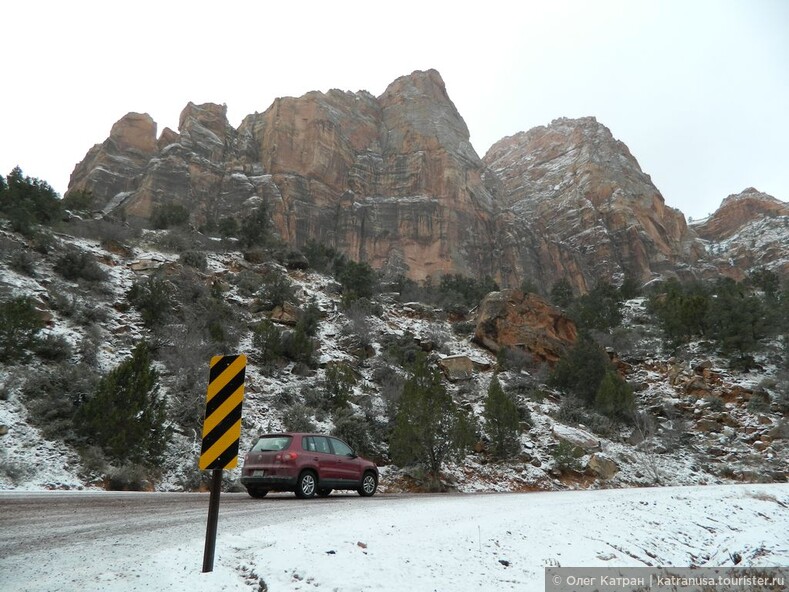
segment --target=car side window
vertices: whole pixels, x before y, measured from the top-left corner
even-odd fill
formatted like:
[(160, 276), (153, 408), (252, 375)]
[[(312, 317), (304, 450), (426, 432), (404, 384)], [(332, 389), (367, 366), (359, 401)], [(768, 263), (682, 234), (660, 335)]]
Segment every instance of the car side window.
[(327, 438), (318, 436), (312, 437), (312, 439), (315, 446), (314, 450), (318, 452), (323, 453), (331, 454), (331, 452)]
[(315, 451), (316, 449), (314, 439), (313, 437), (306, 436), (302, 438), (302, 449), (308, 451)]
[(331, 438), (331, 443), (333, 448), (336, 455), (345, 456), (352, 456), (354, 453), (352, 449), (348, 445), (341, 441), (335, 438)]

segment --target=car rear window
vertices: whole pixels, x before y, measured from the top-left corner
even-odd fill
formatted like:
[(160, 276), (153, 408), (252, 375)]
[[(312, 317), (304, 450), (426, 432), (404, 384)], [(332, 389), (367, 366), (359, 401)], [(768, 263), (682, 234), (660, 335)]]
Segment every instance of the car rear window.
[(251, 452), (272, 451), (279, 451), (287, 449), (293, 437), (290, 436), (265, 436), (260, 438), (253, 448)]

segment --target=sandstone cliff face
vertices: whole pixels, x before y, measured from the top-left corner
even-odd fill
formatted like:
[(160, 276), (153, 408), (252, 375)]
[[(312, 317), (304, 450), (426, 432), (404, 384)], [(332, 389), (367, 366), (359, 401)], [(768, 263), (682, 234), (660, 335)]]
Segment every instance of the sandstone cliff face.
[[(265, 113), (249, 115), (235, 131), (228, 123), (224, 106), (189, 104), (181, 115), (178, 134), (167, 128), (156, 143), (155, 126), (148, 116), (139, 116), (154, 125), (138, 157), (117, 172), (110, 162), (127, 156), (115, 137), (93, 149), (73, 173), (69, 190), (91, 190), (107, 211), (121, 207), (126, 213), (146, 219), (158, 203), (179, 202), (190, 210), (195, 226), (228, 215), (243, 217), (262, 200), (269, 204), (277, 231), (285, 241), (297, 247), (312, 239), (332, 245), (357, 260), (420, 280), (449, 273), (480, 275), (491, 271), (493, 251), (492, 198), (481, 178), (484, 166), (469, 143), (469, 131), (450, 99), (439, 73), (432, 70), (398, 78), (378, 99), (366, 92), (312, 92), (302, 97), (277, 99)], [(115, 126), (132, 128), (129, 115)]]
[(483, 160), (498, 177), (505, 189), (499, 196), (505, 211), (501, 214), (500, 248), (509, 258), (507, 265), (509, 273), (549, 285), (565, 276), (582, 293), (600, 278), (620, 278), (627, 273), (645, 282), (655, 275), (693, 263), (703, 255), (702, 246), (687, 226), (681, 213), (665, 205), (663, 198), (623, 143), (614, 139), (609, 129), (589, 117), (580, 119), (559, 119), (544, 127), (540, 127), (506, 138), (493, 145)]
[[(788, 271), (785, 263), (776, 263), (786, 251), (787, 231), (774, 226), (785, 219), (785, 204), (751, 196), (726, 200), (720, 214), (696, 228), (708, 241), (706, 245), (686, 224), (680, 212), (666, 206), (662, 197), (626, 146), (593, 118), (564, 119), (500, 140), (481, 160), (469, 143), (469, 130), (452, 102), (438, 72), (431, 70), (397, 78), (378, 98), (369, 93), (333, 90), (277, 99), (265, 112), (248, 115), (236, 130), (228, 122), (224, 105), (189, 103), (180, 115), (178, 132), (165, 127), (158, 139), (156, 124), (148, 114), (129, 113), (114, 125), (107, 140), (91, 149), (72, 174), (69, 191), (90, 190), (104, 213), (119, 212), (145, 222), (160, 204), (184, 205), (195, 228), (230, 216), (242, 220), (262, 204), (270, 210), (275, 231), (289, 246), (300, 247), (312, 238), (391, 275), (404, 274), (417, 281), (453, 272), (476, 277), (492, 275), (503, 287), (519, 286), (526, 279), (547, 293), (555, 282), (565, 277), (582, 293), (601, 279), (617, 282), (626, 274), (643, 281), (665, 274), (686, 277), (724, 273), (740, 278), (748, 267), (766, 262), (783, 274)], [(765, 242), (763, 225), (749, 230), (752, 239), (735, 250), (717, 244), (746, 227), (745, 218), (772, 227), (780, 238)]]
[(740, 281), (757, 267), (773, 271), (783, 277), (789, 277), (789, 204), (753, 188), (748, 188), (738, 194), (728, 196), (713, 215), (692, 225), (698, 236), (707, 241), (714, 274), (725, 275)]

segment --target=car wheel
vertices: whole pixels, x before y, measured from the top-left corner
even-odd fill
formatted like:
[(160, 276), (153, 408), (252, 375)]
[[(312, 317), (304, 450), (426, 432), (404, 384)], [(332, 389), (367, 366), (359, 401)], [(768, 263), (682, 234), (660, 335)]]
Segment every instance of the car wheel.
[(310, 471), (305, 471), (300, 474), (298, 479), (295, 494), (296, 492), (297, 497), (304, 499), (313, 497), (315, 495), (317, 487), (317, 482), (316, 475)]
[(269, 490), (265, 489), (261, 489), (251, 488), (247, 490), (250, 496), (257, 499), (258, 498), (262, 498), (266, 496)]
[(319, 497), (326, 497), (330, 495), (332, 491), (332, 489), (328, 488), (319, 488), (315, 491)]
[(358, 490), (359, 495), (365, 497), (369, 497), (374, 495), (377, 489), (378, 482), (377, 478), (375, 474), (371, 472), (366, 472), (363, 477), (361, 486)]

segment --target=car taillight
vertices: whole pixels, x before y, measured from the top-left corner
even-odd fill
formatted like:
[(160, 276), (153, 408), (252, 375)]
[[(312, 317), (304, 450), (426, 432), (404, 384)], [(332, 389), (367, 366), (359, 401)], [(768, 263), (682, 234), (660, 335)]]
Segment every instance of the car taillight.
[(298, 457), (298, 454), (294, 452), (288, 452), (284, 453), (275, 455), (275, 461), (284, 462), (290, 462), (294, 460)]

